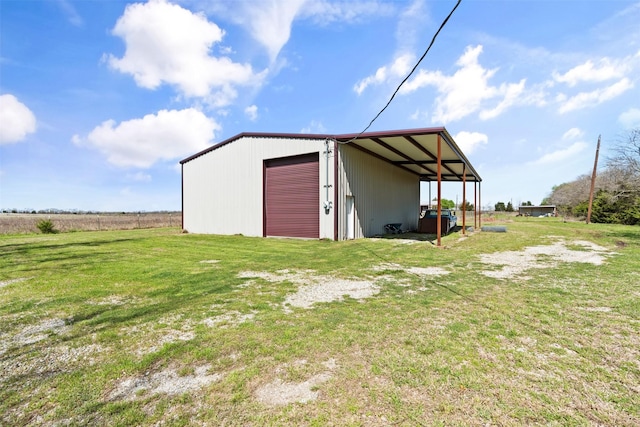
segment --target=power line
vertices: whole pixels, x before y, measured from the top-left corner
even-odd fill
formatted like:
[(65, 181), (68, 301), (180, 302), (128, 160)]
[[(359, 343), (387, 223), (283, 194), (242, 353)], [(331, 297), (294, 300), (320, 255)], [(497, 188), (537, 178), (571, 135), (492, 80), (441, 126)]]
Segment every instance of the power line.
[(383, 113), (393, 100), (403, 84), (408, 80), (418, 67), (429, 51), (430, 50), (439, 34), (460, 4), (462, 0), (457, 0), (456, 4), (448, 15), (444, 20), (434, 35), (429, 45), (420, 58), (409, 73), (401, 82), (397, 87), (393, 93), (389, 100), (386, 104), (376, 115), (364, 129), (357, 135), (344, 143), (345, 144), (351, 143), (359, 137), (365, 132), (369, 129), (376, 119)]

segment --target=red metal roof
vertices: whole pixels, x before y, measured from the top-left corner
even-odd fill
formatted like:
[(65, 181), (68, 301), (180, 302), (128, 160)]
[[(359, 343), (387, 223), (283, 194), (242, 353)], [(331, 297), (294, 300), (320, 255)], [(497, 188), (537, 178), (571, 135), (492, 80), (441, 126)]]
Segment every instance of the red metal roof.
[(437, 145), (439, 136), (441, 141), (442, 181), (462, 181), (465, 173), (467, 181), (478, 182), (482, 180), (467, 158), (444, 127), (407, 129), (336, 135), (328, 134), (274, 133), (248, 132), (239, 134), (184, 159), (179, 163), (184, 164), (194, 159), (240, 139), (247, 137), (303, 139), (327, 139), (335, 140), (342, 144), (348, 144), (362, 151), (414, 174), (424, 181), (435, 181), (437, 177)]

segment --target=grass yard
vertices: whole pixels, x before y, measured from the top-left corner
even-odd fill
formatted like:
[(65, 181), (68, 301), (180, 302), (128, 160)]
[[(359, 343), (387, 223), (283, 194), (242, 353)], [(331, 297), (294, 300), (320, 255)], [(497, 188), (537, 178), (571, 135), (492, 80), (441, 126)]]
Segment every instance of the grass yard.
[(507, 233), (477, 232), (464, 239), (459, 232), (443, 238), (444, 248), (405, 239), (367, 239), (343, 242), (294, 240), (181, 234), (177, 228), (0, 236), (0, 425), (206, 425), (217, 426), (310, 425), (394, 426), (483, 425), (640, 425), (640, 228), (564, 222), (560, 219), (519, 218), (490, 224), (507, 225)]

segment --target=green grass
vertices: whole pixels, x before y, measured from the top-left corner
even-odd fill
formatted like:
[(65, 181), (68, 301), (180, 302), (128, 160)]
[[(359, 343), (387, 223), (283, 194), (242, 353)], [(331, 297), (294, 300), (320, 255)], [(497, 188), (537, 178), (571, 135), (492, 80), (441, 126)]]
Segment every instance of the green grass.
[[(462, 239), (459, 232), (443, 238), (443, 249), (429, 242), (409, 243), (394, 239), (331, 242), (181, 234), (175, 229), (0, 236), (0, 425), (311, 425), (583, 425), (640, 425), (640, 228), (564, 222), (560, 219), (500, 218), (491, 224), (507, 225), (507, 233), (478, 232)], [(509, 279), (495, 279), (481, 273), (501, 267), (483, 264), (480, 255), (506, 251), (521, 252), (525, 247), (550, 245), (562, 238), (571, 251), (588, 251), (575, 241), (590, 241), (610, 250), (602, 265), (560, 262), (542, 254), (535, 259), (548, 267), (528, 269)], [(319, 283), (332, 280), (375, 281), (381, 291), (361, 301), (351, 298), (284, 311), (283, 301), (302, 286), (292, 275), (298, 271)], [(312, 384), (310, 390), (319, 394), (315, 401), (274, 406), (257, 400), (258, 389), (277, 380), (295, 385), (324, 375), (325, 380)], [(174, 395), (157, 390), (161, 384), (191, 380), (204, 372), (217, 378)], [(450, 274), (424, 277), (405, 270), (411, 267), (441, 267)], [(247, 271), (280, 275), (282, 281), (239, 277)]]

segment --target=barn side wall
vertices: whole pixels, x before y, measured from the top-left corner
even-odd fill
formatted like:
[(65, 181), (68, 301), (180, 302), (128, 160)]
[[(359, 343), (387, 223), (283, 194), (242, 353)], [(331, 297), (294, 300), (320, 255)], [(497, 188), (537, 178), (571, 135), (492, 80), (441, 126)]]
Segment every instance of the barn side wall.
[[(320, 173), (320, 199), (318, 203), (318, 211), (320, 227), (320, 237), (334, 239), (334, 221), (333, 210), (327, 213), (322, 207), (326, 194), (324, 186), (327, 182), (325, 147), (324, 140), (253, 137), (244, 137), (204, 154), (183, 164), (182, 172), (183, 186), (183, 228), (191, 233), (256, 236), (263, 236), (263, 170), (264, 160), (318, 152)], [(333, 185), (334, 180), (333, 155), (329, 159), (329, 184)], [(334, 205), (333, 192), (329, 192), (331, 201)]]
[(346, 224), (346, 197), (351, 196), (355, 198), (355, 238), (370, 237), (379, 234), (385, 234), (384, 225), (391, 223), (402, 223), (402, 230), (417, 230), (420, 206), (420, 184), (419, 177), (350, 146), (346, 145), (339, 145), (338, 174), (339, 181), (338, 194), (339, 205), (338, 218), (338, 237), (341, 241), (346, 238), (347, 229)]

